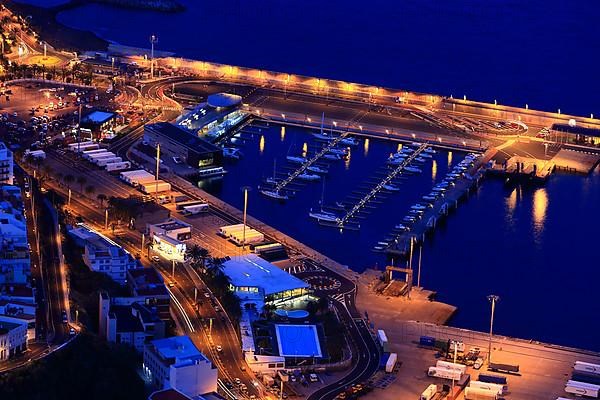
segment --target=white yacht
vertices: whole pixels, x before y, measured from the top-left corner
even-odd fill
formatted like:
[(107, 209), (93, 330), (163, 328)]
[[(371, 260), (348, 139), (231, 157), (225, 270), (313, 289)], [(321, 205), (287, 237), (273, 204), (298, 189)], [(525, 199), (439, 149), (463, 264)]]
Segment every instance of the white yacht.
[(290, 198), (284, 193), (278, 192), (280, 191), (266, 189), (262, 189), (261, 191), (260, 189), (260, 193), (270, 198), (281, 200), (286, 200)]

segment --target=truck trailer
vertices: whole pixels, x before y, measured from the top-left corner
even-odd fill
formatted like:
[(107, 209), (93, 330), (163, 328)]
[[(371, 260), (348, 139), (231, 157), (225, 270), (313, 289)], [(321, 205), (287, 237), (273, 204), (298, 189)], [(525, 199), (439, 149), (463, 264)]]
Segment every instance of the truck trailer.
[(580, 361), (576, 361), (574, 364), (573, 368), (575, 371), (588, 373), (600, 375), (600, 365)]
[(464, 392), (465, 394), (465, 400), (495, 400), (499, 398), (497, 394), (493, 391), (477, 388), (471, 387), (467, 387)]
[(209, 204), (205, 203), (199, 203), (201, 204), (189, 205), (184, 207), (182, 211), (182, 214), (189, 215), (195, 215), (200, 213), (204, 213), (209, 211)]
[(118, 163), (123, 161), (121, 157), (114, 156), (112, 157), (108, 157), (104, 158), (94, 159), (94, 163), (98, 166), (100, 167), (104, 167), (108, 164), (113, 163)]
[(577, 395), (578, 396), (583, 396), (595, 398), (598, 398), (600, 394), (600, 385), (596, 385), (572, 380), (569, 380), (566, 384), (565, 388), (565, 392)]
[(459, 380), (462, 375), (461, 371), (444, 368), (433, 367), (429, 367), (427, 374), (428, 376), (433, 377), (452, 380)]
[(390, 355), (386, 363), (385, 370), (386, 373), (392, 373), (397, 363), (397, 353), (390, 353)]
[(147, 182), (140, 184), (140, 189), (143, 193), (148, 194), (154, 194), (169, 191), (171, 190), (171, 184), (161, 180), (153, 181)]
[(519, 371), (519, 367), (520, 366), (516, 365), (497, 363), (492, 363), (490, 362), (488, 366), (488, 370), (499, 372), (514, 373), (518, 373)]
[(496, 392), (499, 395), (503, 395), (507, 393), (508, 391), (508, 386), (506, 385), (502, 385), (498, 384), (479, 381), (471, 381), (470, 386), (471, 387), (477, 388), (484, 389)]
[(424, 390), (420, 396), (419, 400), (430, 400), (434, 398), (438, 391), (437, 385), (433, 384), (431, 384)]
[(128, 161), (121, 161), (123, 162), (112, 163), (106, 164), (105, 169), (109, 172), (111, 172), (123, 170), (131, 168), (131, 163)]
[(461, 372), (461, 375), (465, 373), (467, 368), (465, 365), (439, 360), (436, 363), (436, 367), (439, 368), (444, 368), (452, 370), (457, 370)]
[(390, 352), (388, 339), (386, 334), (385, 331), (381, 329), (377, 331), (377, 335), (379, 343), (381, 346), (384, 352)]

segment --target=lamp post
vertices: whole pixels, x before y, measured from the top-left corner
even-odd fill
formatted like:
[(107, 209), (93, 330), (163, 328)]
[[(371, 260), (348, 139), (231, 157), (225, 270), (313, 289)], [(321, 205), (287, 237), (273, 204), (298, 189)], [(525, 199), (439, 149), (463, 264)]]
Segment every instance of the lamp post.
[(490, 365), (491, 361), (491, 357), (493, 329), (495, 306), (496, 302), (500, 300), (500, 297), (496, 295), (491, 295), (487, 296), (487, 298), (491, 303), (491, 309), (490, 330), (489, 336), (488, 353), (488, 365)]
[(153, 79), (154, 75), (154, 46), (156, 42), (157, 44), (158, 39), (156, 35), (155, 36), (154, 34), (150, 36), (151, 50), (151, 79)]
[(242, 248), (242, 252), (246, 251), (245, 250), (246, 242), (246, 228), (247, 214), (248, 196), (248, 192), (251, 188), (248, 186), (243, 186), (242, 189), (244, 193), (244, 199), (243, 220), (243, 227)]
[(160, 143), (157, 143), (156, 154), (156, 165), (155, 184), (155, 194), (153, 195), (157, 196), (158, 194), (158, 183), (159, 179), (160, 161)]

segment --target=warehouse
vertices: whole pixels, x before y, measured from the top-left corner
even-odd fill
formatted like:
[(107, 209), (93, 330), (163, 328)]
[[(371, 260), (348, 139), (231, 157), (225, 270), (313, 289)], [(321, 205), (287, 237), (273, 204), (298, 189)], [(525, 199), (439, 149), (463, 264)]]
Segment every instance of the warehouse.
[(241, 96), (227, 93), (217, 93), (208, 96), (207, 102), (200, 104), (189, 113), (183, 116), (178, 120), (177, 124), (195, 133), (199, 136), (218, 137), (244, 120), (246, 114), (240, 109), (242, 102)]
[(163, 122), (153, 124), (149, 124), (144, 127), (144, 141), (155, 147), (160, 143), (160, 148), (161, 154), (171, 158), (176, 157), (180, 159), (189, 166), (200, 169), (214, 167), (221, 167), (223, 159), (222, 149), (196, 136), (192, 133), (184, 129), (169, 123)]

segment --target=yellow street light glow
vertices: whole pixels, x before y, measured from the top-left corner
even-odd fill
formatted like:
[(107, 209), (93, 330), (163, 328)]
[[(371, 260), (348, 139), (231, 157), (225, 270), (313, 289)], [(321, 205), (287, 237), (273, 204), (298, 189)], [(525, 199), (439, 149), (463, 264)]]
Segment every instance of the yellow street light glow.
[(284, 120), (286, 118), (285, 114), (282, 113), (281, 115)]
[(413, 133), (412, 135), (413, 139), (416, 138), (416, 134)]
[(388, 129), (385, 130), (386, 134), (389, 134), (390, 133)]
[(333, 125), (337, 127), (337, 122), (335, 121), (333, 121)]
[(442, 142), (442, 138), (440, 137), (438, 137), (438, 141), (441, 142)]
[(307, 121), (309, 122), (313, 122), (312, 121), (310, 117), (307, 117)]
[[(363, 126), (361, 125), (359, 125), (359, 129), (362, 131), (363, 130)], [(593, 115), (592, 113), (592, 117), (593, 119)]]

